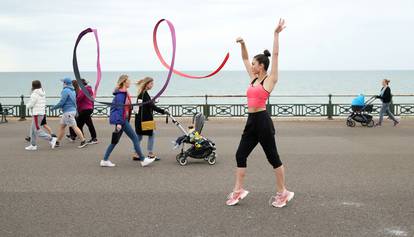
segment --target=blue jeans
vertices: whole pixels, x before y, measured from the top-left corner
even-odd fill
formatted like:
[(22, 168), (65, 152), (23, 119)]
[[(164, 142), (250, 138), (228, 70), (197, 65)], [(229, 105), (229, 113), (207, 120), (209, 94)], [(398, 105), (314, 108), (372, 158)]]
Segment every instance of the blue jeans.
[(378, 124), (381, 125), (382, 123), (384, 114), (387, 114), (391, 120), (392, 119), (394, 122), (398, 122), (395, 118), (393, 114), (391, 113), (390, 108), (390, 103), (383, 103), (379, 114), (379, 120)]
[[(152, 153), (154, 149), (155, 135), (155, 131), (153, 131), (153, 135), (152, 136), (148, 136), (147, 151), (150, 153)], [(143, 138), (143, 135), (141, 135), (137, 134), (139, 143), (140, 144)]]
[[(132, 128), (129, 122), (127, 120), (124, 125), (122, 127), (121, 132), (125, 132), (126, 134), (131, 140), (133, 144), (134, 148), (135, 151), (141, 160), (142, 160), (145, 158), (141, 150), (139, 143), (138, 137), (134, 130)], [(107, 149), (104, 156), (104, 160), (107, 161), (114, 148), (117, 145), (115, 144), (110, 144)]]

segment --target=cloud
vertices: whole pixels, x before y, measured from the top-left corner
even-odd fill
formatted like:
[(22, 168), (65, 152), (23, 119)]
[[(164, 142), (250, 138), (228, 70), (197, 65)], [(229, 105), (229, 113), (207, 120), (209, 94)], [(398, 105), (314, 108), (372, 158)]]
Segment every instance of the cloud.
[[(207, 70), (216, 67), (227, 51), (231, 51), (231, 58), (225, 70), (239, 70), (243, 69), (238, 45), (234, 41), (237, 36), (244, 36), (251, 56), (262, 51), (266, 48), (271, 49), (273, 37), (273, 31), (278, 18), (283, 17), (287, 19), (288, 28), (281, 35), (280, 64), (282, 69), (295, 70), (299, 69), (324, 70), (341, 69), (412, 69), (414, 33), (409, 31), (414, 22), (412, 12), (414, 4), (410, 1), (401, 0), (393, 1), (359, 1), (299, 0), (283, 1), (279, 0), (249, 1), (244, 0), (170, 1), (138, 1), (128, 0), (116, 1), (102, 0), (83, 1), (77, 0), (65, 2), (61, 1), (41, 0), (35, 2), (5, 0), (0, 11), (0, 46), (1, 60), (0, 71), (51, 71), (71, 70), (71, 57), (74, 42), (78, 33), (86, 27), (97, 27), (101, 38), (102, 54), (102, 65), (104, 70), (164, 70), (156, 58), (152, 46), (152, 28), (159, 18), (169, 18), (176, 26), (178, 41), (177, 68), (189, 70)], [(95, 47), (92, 37), (87, 37), (82, 43), (79, 49), (81, 68), (85, 70), (95, 70)], [(160, 45), (164, 54), (168, 56), (170, 52), (168, 28), (163, 26), (160, 30)]]

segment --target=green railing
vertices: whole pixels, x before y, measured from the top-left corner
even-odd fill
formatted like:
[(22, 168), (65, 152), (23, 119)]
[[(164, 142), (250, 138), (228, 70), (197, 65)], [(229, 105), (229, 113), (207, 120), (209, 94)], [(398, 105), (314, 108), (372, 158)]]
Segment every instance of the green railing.
[[(267, 110), (271, 116), (280, 117), (326, 117), (330, 119), (340, 116), (346, 116), (351, 113), (351, 107), (349, 103), (333, 103), (334, 99), (341, 98), (347, 98), (348, 102), (356, 95), (330, 95), (281, 95), (271, 96), (268, 101), (267, 106)], [(194, 113), (201, 112), (207, 117), (243, 117), (247, 116), (247, 105), (243, 103), (209, 103), (209, 99), (217, 98), (223, 100), (231, 98), (239, 98), (245, 100), (245, 95), (203, 95), (201, 96), (162, 96), (161, 99), (200, 99), (204, 100), (204, 103), (168, 104), (158, 104), (159, 107), (169, 110), (173, 116), (182, 117), (189, 116), (193, 116)], [(22, 121), (30, 114), (30, 110), (26, 108), (24, 100), (30, 97), (21, 95), (20, 97), (12, 96), (0, 96), (0, 102), (4, 99), (19, 99), (21, 103), (12, 105), (6, 104), (2, 105), (3, 111), (7, 116), (19, 117)], [(393, 98), (400, 98), (404, 97), (410, 103), (395, 103), (391, 105), (391, 111), (398, 116), (414, 116), (414, 95), (408, 94), (404, 95), (394, 95)], [(269, 103), (273, 98), (298, 99), (318, 98), (320, 100), (326, 99), (326, 103)], [(109, 115), (109, 108), (96, 102), (94, 110), (94, 116), (100, 116), (104, 117)], [(52, 105), (48, 105), (46, 109), (47, 116), (56, 117), (61, 115), (61, 111), (57, 110), (52, 110)], [(372, 114), (378, 114), (381, 106), (380, 101), (374, 104)], [(110, 100), (113, 96), (99, 96), (98, 100)], [(57, 99), (60, 97), (52, 96), (47, 99)]]

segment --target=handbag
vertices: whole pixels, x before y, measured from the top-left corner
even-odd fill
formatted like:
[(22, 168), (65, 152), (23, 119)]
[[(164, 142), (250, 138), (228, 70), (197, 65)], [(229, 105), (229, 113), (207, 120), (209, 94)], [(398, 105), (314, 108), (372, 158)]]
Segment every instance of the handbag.
[[(142, 105), (141, 109), (140, 113), (141, 111), (141, 129), (142, 131), (146, 131), (155, 130), (156, 129), (156, 125), (154, 120), (147, 121), (143, 121), (144, 105)], [(142, 101), (144, 101), (144, 93), (143, 96)]]
[(142, 121), (141, 124), (141, 130), (144, 131), (155, 130), (156, 128), (155, 121), (153, 120), (149, 121)]

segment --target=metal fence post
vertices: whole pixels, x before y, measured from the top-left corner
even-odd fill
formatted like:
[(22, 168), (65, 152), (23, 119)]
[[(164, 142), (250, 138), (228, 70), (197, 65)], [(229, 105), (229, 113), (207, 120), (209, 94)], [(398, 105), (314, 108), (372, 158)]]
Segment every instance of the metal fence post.
[(26, 105), (24, 103), (24, 95), (21, 95), (20, 112), (19, 110), (20, 114), (20, 118), (19, 121), (24, 121), (26, 120), (25, 116), (26, 118)]
[(328, 119), (332, 120), (333, 118), (333, 109), (332, 98), (332, 94), (327, 95), (329, 96), (329, 101), (327, 107), (327, 111)]
[(390, 112), (395, 115), (396, 115), (395, 112), (395, 106), (392, 100), (391, 99), (390, 106)]
[(270, 117), (271, 115), (272, 117), (272, 110), (270, 102), (270, 95), (267, 101), (266, 108), (266, 109)]
[(207, 121), (210, 114), (208, 102), (208, 96), (206, 93), (205, 98), (205, 104), (203, 106), (203, 113), (206, 119)]

